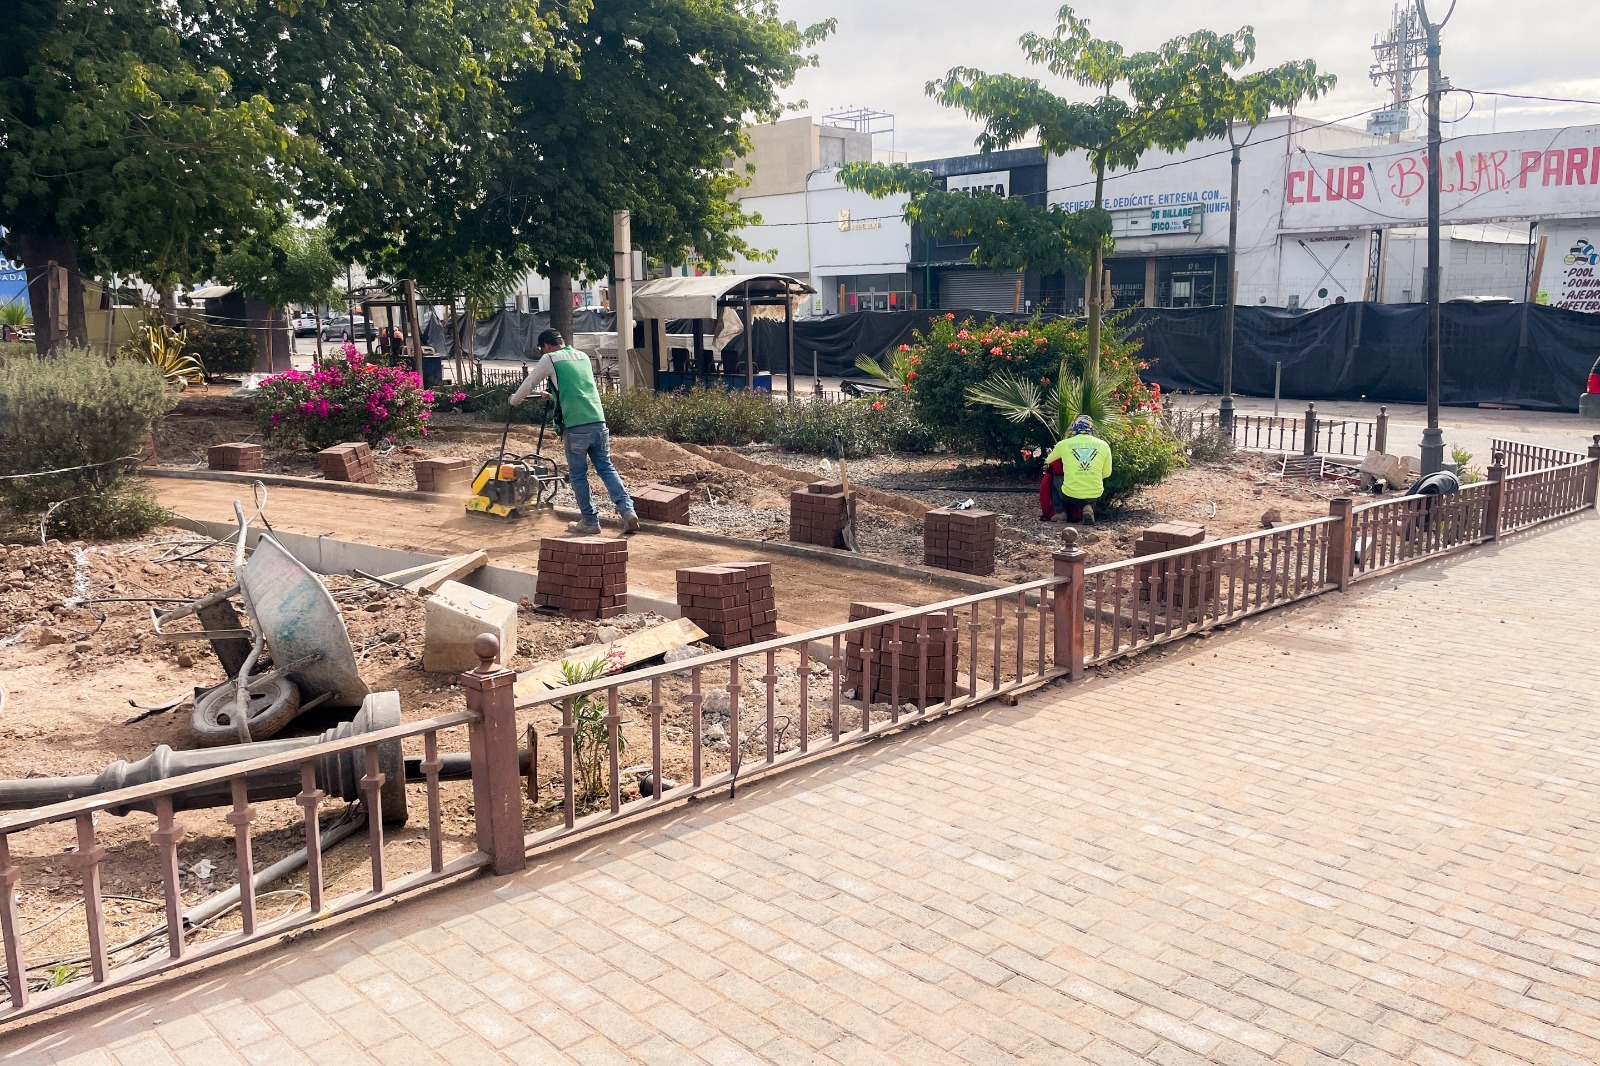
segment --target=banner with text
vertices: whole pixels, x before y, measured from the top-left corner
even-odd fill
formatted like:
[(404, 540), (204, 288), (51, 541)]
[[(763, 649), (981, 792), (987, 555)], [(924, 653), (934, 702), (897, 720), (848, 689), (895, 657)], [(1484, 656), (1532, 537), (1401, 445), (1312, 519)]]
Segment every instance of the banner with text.
[[(1600, 125), (1447, 138), (1441, 148), (1441, 218), (1447, 224), (1540, 218), (1579, 218), (1600, 216)], [(1424, 225), (1427, 218), (1427, 149), (1421, 141), (1324, 153), (1296, 150), (1289, 158), (1281, 225), (1286, 230), (1316, 231), (1355, 226)]]

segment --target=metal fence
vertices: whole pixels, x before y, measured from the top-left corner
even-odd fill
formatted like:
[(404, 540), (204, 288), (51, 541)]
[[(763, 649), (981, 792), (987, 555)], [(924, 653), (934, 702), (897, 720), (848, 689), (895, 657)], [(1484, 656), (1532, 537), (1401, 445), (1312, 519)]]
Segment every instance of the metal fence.
[[(1303, 417), (1292, 417), (1235, 412), (1232, 422), (1232, 439), (1235, 447), (1246, 450), (1291, 454), (1318, 455), (1360, 459), (1371, 451), (1386, 451), (1389, 415), (1385, 406), (1374, 420), (1328, 418), (1318, 413), (1314, 404), (1309, 404)], [(1213, 429), (1221, 427), (1220, 413), (1208, 411), (1200, 415), (1201, 423)]]
[(1087, 649), (1089, 663), (1101, 663), (1329, 590), (1331, 534), (1339, 520), (1329, 517), (1091, 568), (1086, 571)]
[[(1406, 497), (1358, 506), (1351, 499), (1332, 500), (1328, 517), (1091, 568), (1070, 537), (1048, 578), (915, 608), (860, 604), (864, 617), (826, 629), (520, 696), (492, 637), (479, 637), (480, 667), (461, 676), (467, 705), (461, 712), (265, 756), (248, 762), (42, 807), (0, 818), (0, 930), (4, 939), (6, 1000), (0, 1023), (248, 944), (483, 866), (505, 874), (525, 868), (530, 851), (615, 824), (886, 733), (1060, 678), (1080, 679), (1087, 668), (1419, 562), (1596, 506), (1599, 444), (1582, 460), (1508, 476), (1501, 462), (1491, 467), (1489, 481), (1446, 497)], [(370, 817), (366, 831), (370, 889), (329, 902), (317, 846), (325, 837), (318, 818), (332, 793), (378, 813), (385, 784), (410, 761), (426, 801), (427, 870), (396, 879), (387, 872), (383, 817)], [(80, 897), (88, 935), (87, 972), (62, 973), (28, 957), (18, 904), (23, 876), (13, 844), (27, 833), (54, 826), (72, 829)], [(176, 812), (198, 789), (219, 793), (235, 838), (240, 929), (202, 944), (189, 944), (179, 873)], [(130, 810), (154, 814), (147, 880), (162, 887), (164, 921), (131, 941), (108, 944), (96, 814)], [(276, 799), (298, 805), (310, 880), (305, 907), (261, 921), (254, 846), (255, 804)], [(530, 835), (525, 831), (526, 789), (518, 748), (524, 725), (556, 721), (559, 823)], [(473, 852), (449, 859), (444, 846), (440, 752), (464, 730), (471, 757)], [(650, 750), (641, 765), (624, 768), (624, 713), (642, 713), (648, 720)], [(686, 732), (690, 756), (669, 755), (668, 731)], [(536, 750), (529, 766), (533, 785), (543, 778)], [(642, 785), (635, 799), (626, 779), (631, 772)], [(686, 778), (667, 790), (669, 772)]]
[[(1498, 457), (1509, 475), (1516, 475), (1583, 462), (1586, 457), (1583, 453), (1538, 446), (1512, 440), (1495, 438), (1491, 440), (1491, 454)], [(1600, 445), (1600, 435), (1596, 435), (1595, 443)]]

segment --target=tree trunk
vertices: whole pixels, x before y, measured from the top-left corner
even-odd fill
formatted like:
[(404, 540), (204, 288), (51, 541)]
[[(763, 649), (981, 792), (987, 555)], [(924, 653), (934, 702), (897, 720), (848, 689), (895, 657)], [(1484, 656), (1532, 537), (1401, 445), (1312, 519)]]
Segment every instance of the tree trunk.
[[(1091, 255), (1091, 270), (1087, 288), (1088, 356), (1087, 368), (1091, 375), (1097, 375), (1101, 361), (1102, 309), (1102, 294), (1104, 263), (1104, 253), (1103, 244), (1097, 243)], [(1102, 207), (1104, 184), (1104, 157), (1095, 159), (1095, 183), (1094, 206)]]
[[(76, 243), (69, 238), (40, 234), (18, 234), (18, 246), (28, 284), (28, 294), (34, 320), (36, 349), (42, 355), (65, 345), (87, 347), (88, 339), (82, 282)], [(52, 281), (50, 267), (52, 262), (65, 269), (67, 285), (66, 293), (67, 329), (65, 335), (58, 331), (50, 300)]]
[(550, 315), (551, 327), (560, 333), (569, 345), (574, 340), (573, 319), (573, 280), (570, 273), (557, 270), (548, 274), (550, 293)]

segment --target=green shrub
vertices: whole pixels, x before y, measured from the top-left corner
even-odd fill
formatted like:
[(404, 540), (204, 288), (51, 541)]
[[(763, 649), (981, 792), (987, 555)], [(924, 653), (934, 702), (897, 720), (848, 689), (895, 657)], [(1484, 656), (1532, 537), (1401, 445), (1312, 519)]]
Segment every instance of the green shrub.
[(67, 539), (114, 539), (140, 536), (164, 524), (170, 517), (169, 510), (160, 504), (134, 479), (123, 479), (101, 494), (74, 499), (51, 511), (45, 528), (49, 535)]
[(800, 400), (779, 406), (773, 441), (785, 450), (836, 456), (841, 437), (846, 458), (864, 458), (881, 447), (870, 403), (860, 398), (833, 403), (821, 400)]
[(1159, 425), (1178, 442), (1190, 463), (1201, 464), (1219, 461), (1233, 455), (1235, 447), (1231, 434), (1222, 428), (1213, 411), (1208, 409), (1184, 408), (1169, 406), (1161, 410), (1158, 420)]
[(240, 328), (198, 324), (187, 327), (184, 352), (198, 360), (203, 366), (207, 382), (222, 376), (236, 376), (251, 373), (255, 369), (257, 357), (256, 345), (249, 330)]
[[(953, 450), (969, 450), (1036, 473), (1040, 467), (1039, 457), (1056, 443), (1051, 432), (1036, 418), (1013, 420), (994, 407), (969, 402), (970, 390), (1006, 373), (1048, 392), (1065, 365), (1073, 375), (1083, 375), (1087, 362), (1087, 326), (1070, 320), (1038, 321), (1017, 325), (992, 321), (980, 323), (947, 315), (934, 321), (927, 334), (919, 334), (901, 355), (908, 368), (906, 376), (917, 419)], [(1184, 462), (1184, 449), (1171, 432), (1146, 418), (1146, 424), (1103, 434), (1113, 449), (1113, 474), (1106, 485), (1107, 501), (1114, 506), (1144, 486), (1160, 482)], [(1138, 341), (1114, 317), (1106, 320), (1098, 381), (1127, 415), (1159, 413), (1162, 405), (1159, 387), (1144, 383), (1138, 373), (1147, 366), (1138, 357)]]
[(660, 409), (658, 434), (670, 440), (707, 445), (739, 445), (771, 441), (776, 410), (782, 407), (764, 393), (740, 391), (730, 392), (716, 388), (699, 387), (688, 391), (663, 395)]
[(157, 421), (175, 402), (157, 368), (128, 360), (109, 361), (93, 351), (69, 349), (49, 359), (13, 358), (0, 365), (0, 474), (20, 474), (63, 469), (65, 473), (0, 482), (0, 502), (17, 514), (40, 514), (56, 503), (49, 526), (60, 536), (135, 536), (164, 521), (165, 512), (139, 493), (127, 477)]
[(874, 434), (881, 448), (908, 453), (933, 453), (946, 450), (941, 433), (920, 418), (914, 398), (906, 392), (893, 392), (861, 401), (873, 412)]
[(0, 363), (19, 358), (31, 358), (37, 354), (36, 348), (32, 343), (6, 342), (0, 344)]
[(1104, 500), (1109, 507), (1119, 506), (1144, 487), (1159, 484), (1184, 464), (1182, 449), (1178, 442), (1157, 423), (1131, 426), (1127, 432), (1109, 440), (1113, 450), (1113, 473), (1106, 479)]

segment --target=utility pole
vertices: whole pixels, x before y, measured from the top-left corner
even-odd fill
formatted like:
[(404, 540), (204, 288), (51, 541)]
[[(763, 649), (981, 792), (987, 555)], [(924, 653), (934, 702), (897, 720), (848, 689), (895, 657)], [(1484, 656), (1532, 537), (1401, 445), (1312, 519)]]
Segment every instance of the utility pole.
[(1417, 0), (1417, 10), (1426, 35), (1426, 52), (1428, 67), (1428, 169), (1428, 259), (1426, 293), (1428, 310), (1427, 361), (1427, 411), (1428, 423), (1421, 440), (1419, 458), (1422, 474), (1436, 473), (1443, 468), (1444, 441), (1439, 422), (1441, 379), (1441, 269), (1440, 246), (1441, 205), (1440, 120), (1441, 86), (1440, 61), (1440, 31), (1454, 9), (1454, 2), (1444, 20), (1436, 24), (1428, 18), (1424, 0)]
[(627, 390), (635, 386), (632, 360), (630, 354), (632, 331), (632, 309), (633, 261), (631, 241), (631, 212), (622, 208), (613, 212), (614, 250), (612, 278), (613, 292), (613, 306), (616, 312), (617, 342), (621, 388)]

